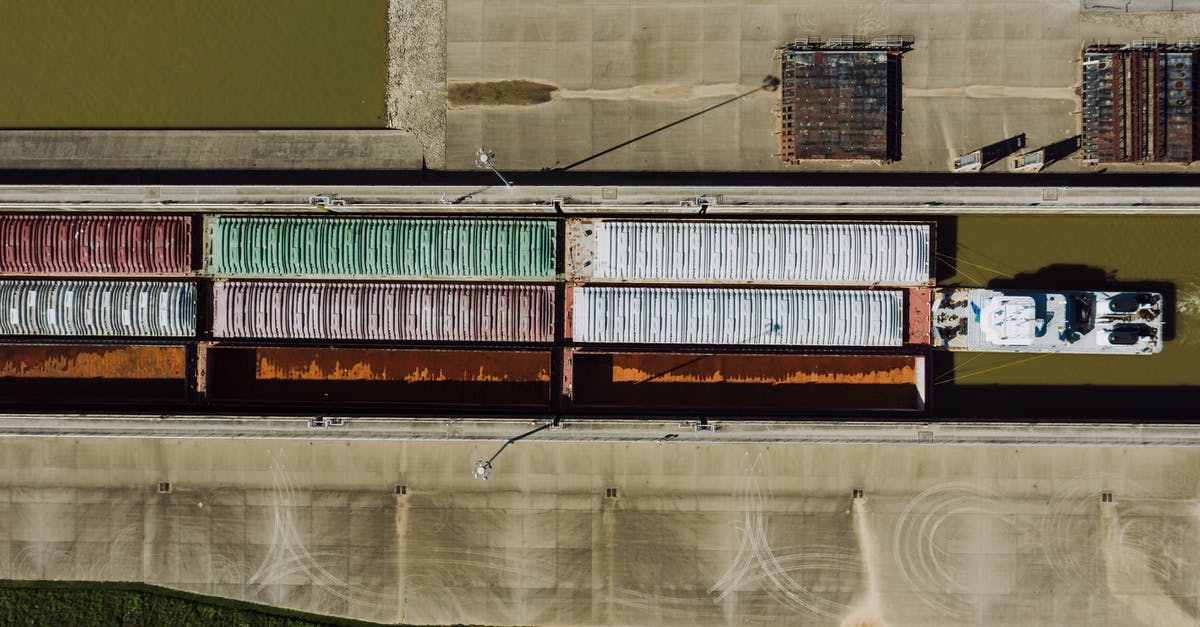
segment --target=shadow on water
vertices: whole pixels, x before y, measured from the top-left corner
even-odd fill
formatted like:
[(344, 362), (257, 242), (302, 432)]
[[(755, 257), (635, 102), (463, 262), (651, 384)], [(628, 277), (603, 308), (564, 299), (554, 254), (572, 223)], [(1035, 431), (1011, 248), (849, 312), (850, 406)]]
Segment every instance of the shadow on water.
[[(943, 420), (990, 419), (995, 420), (1064, 420), (1104, 422), (1109, 420), (1148, 422), (1194, 419), (1200, 396), (1200, 388), (1193, 386), (1066, 386), (1044, 385), (962, 385), (951, 383), (934, 387), (930, 394), (930, 417)], [(952, 367), (952, 355), (947, 353), (933, 353), (930, 370), (943, 372)]]
[[(954, 353), (934, 351), (930, 356), (929, 366), (934, 384), (930, 393), (930, 416), (939, 419), (1053, 420), (1062, 419), (1099, 422), (1106, 420), (1165, 421), (1194, 418), (1200, 398), (1200, 386), (1086, 385), (1061, 385), (961, 384), (948, 377), (955, 367)], [(995, 289), (1059, 290), (1070, 289), (1118, 292), (1131, 291), (1151, 291), (1163, 294), (1165, 318), (1163, 334), (1164, 342), (1175, 339), (1175, 318), (1176, 288), (1173, 283), (1164, 281), (1118, 281), (1114, 270), (1078, 264), (1052, 264), (1036, 271), (988, 281), (987, 287)], [(1117, 360), (1145, 358), (1113, 356)], [(1113, 367), (1131, 365), (1121, 362)]]
[[(958, 237), (958, 218), (954, 216), (941, 216), (935, 219), (935, 240), (932, 247), (934, 258), (931, 262), (933, 266), (933, 275), (937, 284), (941, 284), (953, 277), (958, 273), (956, 252), (959, 248)], [(945, 253), (941, 251), (950, 251)]]

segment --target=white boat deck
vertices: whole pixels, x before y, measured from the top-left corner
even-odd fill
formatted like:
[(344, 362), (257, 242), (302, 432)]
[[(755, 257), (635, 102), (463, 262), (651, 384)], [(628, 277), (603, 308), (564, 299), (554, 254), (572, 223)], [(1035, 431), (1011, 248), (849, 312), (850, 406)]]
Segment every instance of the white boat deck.
[(933, 302), (932, 343), (933, 347), (957, 351), (1001, 352), (1150, 354), (1160, 352), (1162, 347), (1162, 297), (1158, 293), (1074, 292), (1001, 291), (984, 289), (954, 288), (934, 291)]

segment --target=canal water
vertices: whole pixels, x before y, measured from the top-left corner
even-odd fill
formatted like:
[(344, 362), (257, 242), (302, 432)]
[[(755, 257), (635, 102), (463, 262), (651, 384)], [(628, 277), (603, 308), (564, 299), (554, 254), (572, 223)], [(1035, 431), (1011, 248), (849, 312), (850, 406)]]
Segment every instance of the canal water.
[(51, 2), (0, 0), (0, 22), (6, 26), (0, 41), (0, 73), (7, 87), (0, 91), (0, 128), (381, 128), (385, 126), (386, 40), (386, 0), (55, 0)]
[[(1200, 246), (1200, 217), (1118, 216), (969, 216), (948, 222), (946, 247), (939, 245), (939, 271), (949, 274), (939, 278), (940, 285), (1003, 285), (1034, 288), (1151, 289), (1165, 292), (1173, 306), (1167, 319), (1169, 335), (1162, 352), (1155, 356), (955, 354), (951, 373), (948, 359), (934, 369), (931, 393), (935, 399), (943, 387), (1006, 385), (1018, 390), (1028, 386), (1200, 386)], [(1147, 403), (1177, 402), (1189, 396), (1176, 395), (1173, 399), (1146, 399)], [(1086, 396), (1087, 390), (1074, 392)]]

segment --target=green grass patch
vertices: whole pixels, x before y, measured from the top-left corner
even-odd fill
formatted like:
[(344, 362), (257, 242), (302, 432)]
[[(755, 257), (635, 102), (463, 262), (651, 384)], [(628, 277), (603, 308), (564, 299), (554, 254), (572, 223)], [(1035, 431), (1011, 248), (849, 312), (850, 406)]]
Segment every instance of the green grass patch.
[(220, 625), (254, 627), (363, 626), (377, 625), (372, 623), (306, 613), (257, 604), (189, 593), (139, 583), (120, 583), (0, 580), (0, 625), (57, 625), (84, 626), (97, 625), (164, 626), (175, 627)]

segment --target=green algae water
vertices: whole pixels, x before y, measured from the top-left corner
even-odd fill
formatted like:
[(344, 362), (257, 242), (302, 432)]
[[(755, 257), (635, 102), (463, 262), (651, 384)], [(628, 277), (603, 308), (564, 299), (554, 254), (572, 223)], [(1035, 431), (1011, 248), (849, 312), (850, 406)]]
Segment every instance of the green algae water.
[[(955, 263), (957, 273), (939, 281), (943, 285), (985, 286), (994, 281), (1009, 281), (1036, 288), (1095, 289), (1104, 285), (1134, 285), (1175, 293), (1167, 324), (1174, 327), (1174, 337), (1166, 342), (1161, 353), (1153, 356), (991, 354), (963, 353), (954, 355), (954, 383), (964, 385), (1005, 385), (1200, 386), (1200, 245), (1200, 217), (1124, 216), (970, 216), (957, 219), (957, 244), (953, 259), (942, 261)], [(935, 382), (946, 378), (935, 371)], [(931, 394), (939, 393), (936, 382)]]
[(5, 26), (0, 42), (0, 75), (6, 80), (0, 93), (0, 128), (381, 128), (385, 126), (386, 39), (386, 0), (0, 0), (0, 20)]

